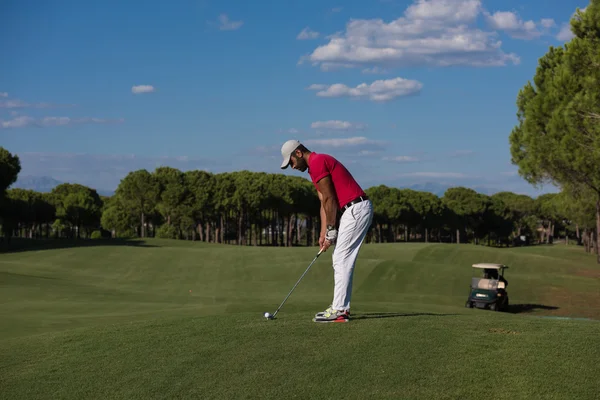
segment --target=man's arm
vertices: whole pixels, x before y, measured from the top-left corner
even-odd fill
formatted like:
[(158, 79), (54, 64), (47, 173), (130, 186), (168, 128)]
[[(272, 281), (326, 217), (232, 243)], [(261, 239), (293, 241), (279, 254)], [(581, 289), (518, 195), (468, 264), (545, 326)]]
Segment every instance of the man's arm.
[(320, 236), (324, 236), (326, 232), (326, 225), (327, 227), (326, 221), (327, 219), (325, 210), (323, 206), (323, 196), (321, 192), (317, 191), (321, 204), (320, 207), (320, 215), (321, 225)]
[(319, 197), (321, 201), (321, 234), (325, 233), (327, 225), (330, 225), (335, 227), (337, 215), (337, 200), (334, 186), (331, 180), (331, 176), (326, 176), (317, 183)]

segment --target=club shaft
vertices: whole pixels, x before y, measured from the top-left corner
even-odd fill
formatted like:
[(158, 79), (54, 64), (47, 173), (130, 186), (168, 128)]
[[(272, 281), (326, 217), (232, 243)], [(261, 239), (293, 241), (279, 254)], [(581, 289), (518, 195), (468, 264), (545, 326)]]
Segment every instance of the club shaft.
[(320, 255), (321, 254), (323, 250), (320, 250), (319, 252), (312, 261), (304, 272), (290, 291), (286, 297), (274, 313), (273, 318), (278, 312), (290, 296), (294, 290), (298, 285), (305, 275), (309, 270)]

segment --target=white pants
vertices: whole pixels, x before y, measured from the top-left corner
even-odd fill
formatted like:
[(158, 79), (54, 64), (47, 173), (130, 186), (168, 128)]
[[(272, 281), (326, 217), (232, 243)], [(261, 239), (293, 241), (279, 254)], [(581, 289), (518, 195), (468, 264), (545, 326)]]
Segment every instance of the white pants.
[(373, 206), (371, 200), (366, 200), (353, 205), (343, 212), (340, 221), (337, 239), (332, 257), (334, 273), (334, 293), (332, 307), (335, 310), (349, 310), (352, 291), (352, 283), (355, 264), (356, 260), (365, 237), (371, 225), (373, 217)]

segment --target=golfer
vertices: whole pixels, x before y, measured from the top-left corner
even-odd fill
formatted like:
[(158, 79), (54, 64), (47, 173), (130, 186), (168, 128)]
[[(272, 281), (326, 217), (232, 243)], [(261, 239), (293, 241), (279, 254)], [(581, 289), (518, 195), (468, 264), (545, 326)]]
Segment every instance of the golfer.
[[(373, 206), (363, 190), (343, 164), (330, 155), (311, 152), (297, 140), (289, 140), (283, 144), (281, 151), (283, 158), (281, 168), (285, 169), (290, 165), (295, 169), (303, 172), (307, 170), (316, 189), (321, 203), (320, 213), (321, 217), (321, 228), (319, 244), (325, 252), (331, 245), (335, 245), (332, 257), (335, 283), (332, 304), (323, 312), (316, 313), (314, 322), (347, 322), (350, 316), (350, 305), (353, 275), (356, 260), (365, 237), (371, 225), (373, 217)], [(337, 212), (341, 212), (338, 229)]]

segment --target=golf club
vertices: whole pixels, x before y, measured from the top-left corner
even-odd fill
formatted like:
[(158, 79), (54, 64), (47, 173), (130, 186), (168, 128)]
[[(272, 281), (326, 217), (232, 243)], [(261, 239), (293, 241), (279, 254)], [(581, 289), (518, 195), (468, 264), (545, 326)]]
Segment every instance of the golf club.
[(276, 315), (294, 290), (300, 282), (323, 251), (322, 247), (309, 265), (308, 267), (296, 283), (283, 301), (277, 309), (273, 314), (271, 314), (267, 312), (264, 313), (265, 318), (270, 319), (274, 319)]

